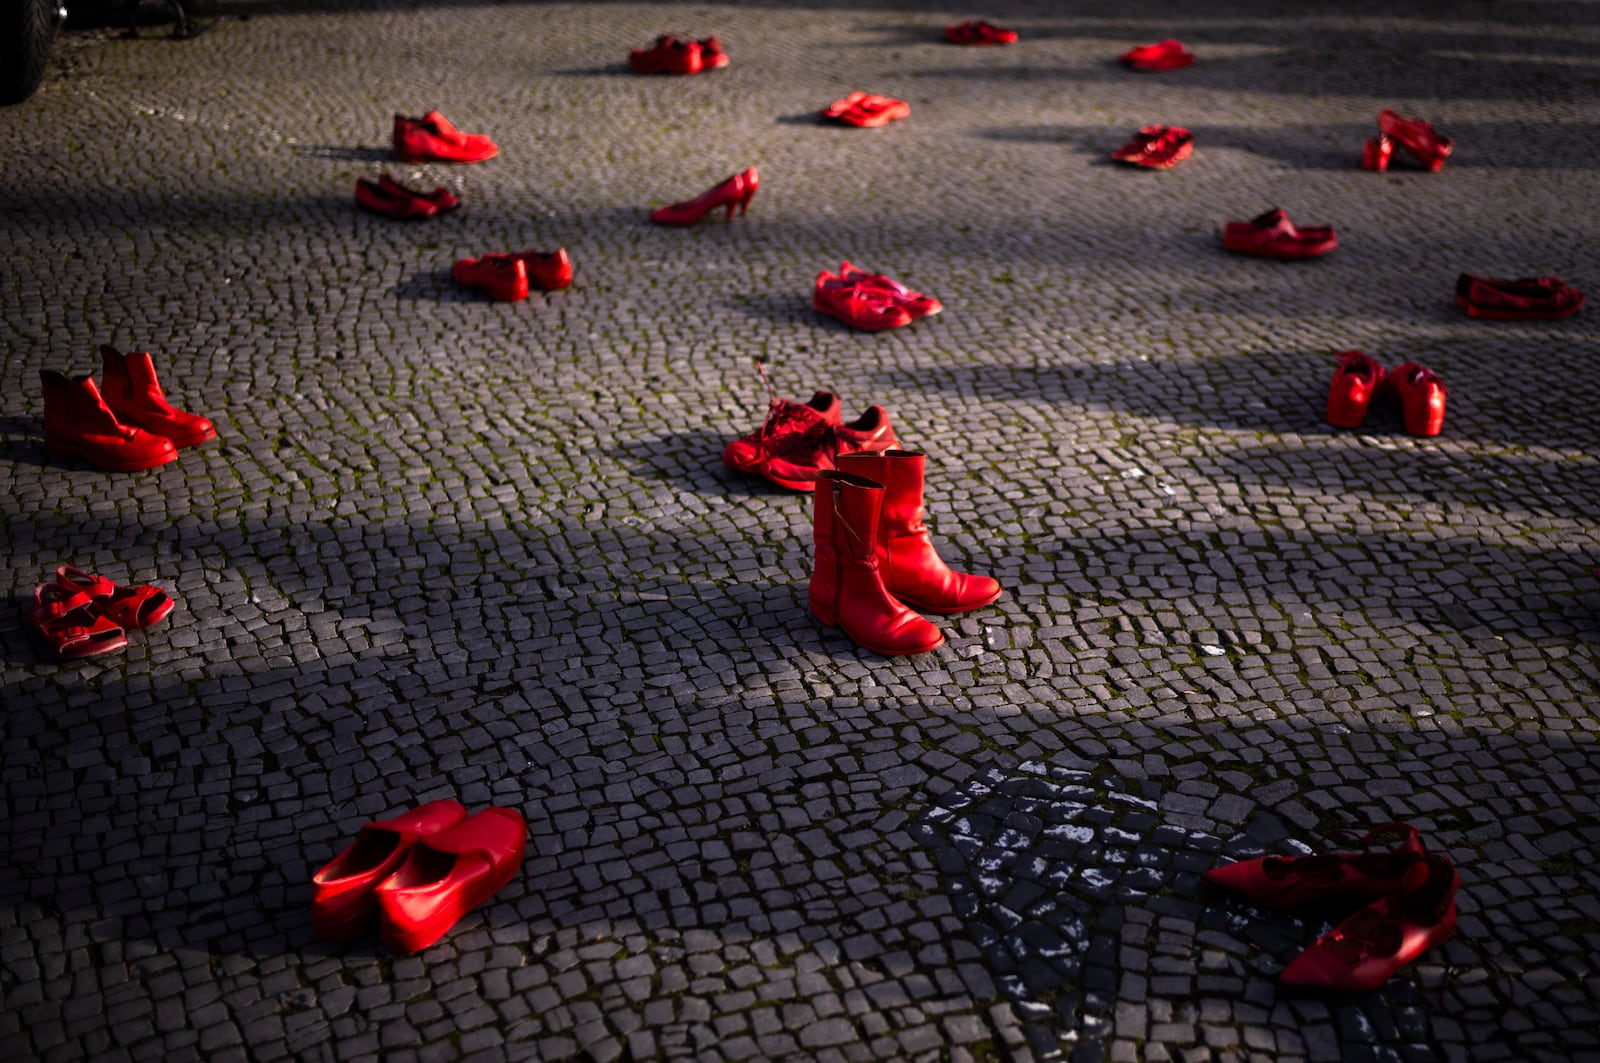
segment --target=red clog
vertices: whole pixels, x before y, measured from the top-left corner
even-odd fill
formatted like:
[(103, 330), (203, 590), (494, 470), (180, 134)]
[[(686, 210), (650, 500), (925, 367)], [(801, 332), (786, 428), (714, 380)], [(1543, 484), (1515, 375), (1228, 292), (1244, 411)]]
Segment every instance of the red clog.
[(1389, 167), (1393, 150), (1393, 140), (1385, 134), (1381, 134), (1367, 139), (1364, 144), (1361, 165), (1362, 169), (1374, 172), (1385, 172)]
[(724, 449), (722, 460), (730, 467), (742, 472), (762, 474), (768, 462), (812, 437), (822, 436), (842, 421), (841, 406), (838, 396), (830, 391), (818, 390), (808, 403), (800, 404), (788, 399), (773, 397), (764, 423), (754, 432), (729, 442)]
[(1381, 393), (1386, 373), (1381, 365), (1358, 350), (1339, 353), (1340, 361), (1330, 386), (1326, 408), (1326, 418), (1329, 423), (1342, 428), (1357, 428), (1362, 425), (1373, 397)]
[(390, 819), (370, 823), (361, 828), (355, 841), (313, 876), (311, 908), (313, 925), (319, 936), (332, 941), (348, 941), (360, 936), (375, 922), (379, 911), (374, 889), (400, 867), (419, 838), (431, 836), (467, 818), (467, 810), (455, 800), (437, 800)]
[(90, 598), (96, 613), (107, 618), (121, 628), (130, 630), (148, 628), (166, 618), (175, 607), (175, 602), (163, 588), (150, 585), (121, 587), (104, 577), (83, 571), (73, 566), (63, 564), (57, 568), (55, 583), (65, 591), (84, 594)]
[(658, 224), (674, 226), (689, 226), (697, 223), (716, 207), (726, 206), (726, 219), (731, 220), (736, 209), (742, 214), (747, 213), (749, 204), (759, 188), (760, 180), (757, 168), (751, 167), (730, 177), (693, 199), (662, 207), (651, 212), (650, 220)]
[(1389, 371), (1386, 376), (1386, 387), (1401, 412), (1406, 431), (1412, 435), (1430, 437), (1441, 433), (1445, 415), (1447, 390), (1444, 384), (1432, 370), (1415, 363), (1407, 362)]
[(682, 40), (673, 35), (662, 35), (649, 49), (635, 49), (630, 52), (629, 65), (635, 73), (652, 75), (656, 74), (689, 75), (701, 72), (704, 67), (704, 48), (700, 41)]
[(1416, 863), (1421, 879), (1401, 895), (1384, 897), (1349, 917), (1291, 961), (1279, 976), (1282, 986), (1303, 990), (1352, 994), (1372, 991), (1423, 953), (1444, 943), (1454, 931), (1457, 915), (1455, 899), (1461, 883), (1453, 864), (1443, 855), (1428, 855)]
[(35, 604), (30, 614), (30, 621), (39, 637), (59, 659), (74, 660), (125, 649), (127, 642), (124, 630), (113, 621), (97, 612), (92, 599), (86, 594), (54, 584), (43, 584), (35, 588)]
[[(1361, 850), (1351, 853), (1326, 852), (1302, 857), (1270, 856), (1224, 865), (1207, 872), (1204, 877), (1209, 884), (1278, 910), (1343, 900), (1363, 902), (1397, 894), (1418, 884), (1425, 876), (1420, 864), (1426, 853), (1416, 829), (1406, 824), (1391, 823), (1379, 826), (1355, 841)], [(1399, 836), (1400, 842), (1393, 850), (1374, 853), (1368, 846), (1381, 838)]]
[(829, 426), (827, 431), (802, 437), (768, 462), (760, 473), (770, 481), (789, 490), (814, 491), (820, 473), (835, 468), (837, 455), (867, 450), (885, 450), (899, 447), (888, 413), (882, 406), (873, 405), (854, 421)]
[(519, 870), (526, 850), (527, 828), (523, 815), (515, 809), (489, 808), (438, 832), (418, 839), (402, 865), (374, 888), (381, 915), (381, 933), (384, 944), (394, 952), (415, 953), (438, 941), (461, 918), (503, 888)]
[(1193, 150), (1193, 136), (1186, 128), (1155, 124), (1143, 127), (1124, 145), (1110, 155), (1113, 160), (1140, 167), (1156, 169), (1169, 169), (1190, 156)]
[(889, 295), (894, 303), (904, 309), (914, 320), (942, 313), (942, 304), (935, 298), (910, 289), (892, 278), (880, 273), (869, 273), (856, 267), (847, 260), (841, 263), (839, 275), (841, 280), (872, 290), (880, 290)]
[(1495, 320), (1551, 320), (1567, 317), (1577, 312), (1584, 304), (1586, 297), (1582, 291), (1566, 284), (1558, 277), (1546, 276), (1508, 280), (1483, 277), (1462, 273), (1458, 279), (1455, 291), (1456, 302), (1472, 317)]
[(452, 272), (454, 280), (462, 286), (480, 290), (499, 301), (519, 301), (527, 298), (529, 291), (529, 280), (525, 262), (519, 258), (505, 253), (491, 253), (476, 259), (461, 259), (454, 264)]
[(1404, 147), (1422, 166), (1433, 172), (1439, 171), (1453, 150), (1453, 139), (1437, 133), (1429, 123), (1418, 119), (1404, 118), (1391, 109), (1386, 108), (1379, 113), (1378, 122), (1380, 131)]
[(1178, 40), (1168, 39), (1152, 44), (1136, 47), (1123, 54), (1119, 59), (1123, 64), (1135, 70), (1147, 72), (1156, 72), (1187, 67), (1194, 64), (1194, 55)]
[(154, 367), (152, 356), (147, 352), (130, 352), (123, 354), (110, 345), (101, 345), (100, 350), (103, 362), (103, 395), (107, 406), (121, 423), (170, 440), (173, 446), (180, 448), (193, 446), (218, 438), (213, 423), (203, 416), (172, 408), (166, 399)]
[(429, 161), (469, 163), (487, 160), (498, 154), (498, 148), (487, 135), (463, 133), (437, 111), (431, 111), (421, 118), (412, 118), (395, 114), (392, 137), (393, 149), (399, 160), (407, 162), (424, 162)]
[(960, 45), (1006, 45), (1014, 43), (1019, 39), (1018, 33), (1013, 30), (996, 26), (985, 20), (972, 20), (947, 26), (945, 30), (945, 37), (949, 42)]
[(512, 253), (509, 257), (518, 259), (523, 263), (530, 286), (547, 291), (563, 290), (572, 284), (574, 272), (570, 257), (564, 247), (551, 252), (528, 250)]
[(91, 376), (71, 378), (52, 370), (40, 370), (44, 404), (44, 427), (47, 449), (56, 456), (80, 458), (102, 469), (113, 471), (137, 471), (164, 465), (177, 459), (177, 449), (169, 439), (121, 422), (112, 411)]
[(1230, 222), (1225, 225), (1223, 247), (1232, 252), (1286, 260), (1302, 259), (1324, 255), (1337, 247), (1337, 238), (1333, 228), (1326, 226), (1298, 228), (1281, 209), (1275, 208), (1247, 222)]
[(843, 279), (827, 271), (822, 271), (818, 276), (814, 290), (813, 307), (818, 311), (834, 317), (852, 327), (870, 331), (879, 331), (906, 325), (912, 321), (911, 313), (898, 304), (891, 293), (877, 287), (866, 287)]

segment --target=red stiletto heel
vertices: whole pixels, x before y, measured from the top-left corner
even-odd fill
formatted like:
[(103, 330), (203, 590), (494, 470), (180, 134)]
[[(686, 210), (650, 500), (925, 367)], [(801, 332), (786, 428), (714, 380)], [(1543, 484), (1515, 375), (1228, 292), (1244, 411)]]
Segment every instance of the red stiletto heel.
[(712, 210), (719, 206), (726, 206), (726, 216), (730, 221), (737, 207), (743, 214), (759, 188), (759, 173), (753, 167), (732, 176), (694, 199), (658, 208), (650, 214), (650, 219), (657, 224), (687, 226), (698, 223)]

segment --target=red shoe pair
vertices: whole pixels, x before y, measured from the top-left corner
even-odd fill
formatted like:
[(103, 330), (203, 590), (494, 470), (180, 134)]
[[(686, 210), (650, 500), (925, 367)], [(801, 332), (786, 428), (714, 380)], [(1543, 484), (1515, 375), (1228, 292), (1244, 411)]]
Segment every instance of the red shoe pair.
[(672, 35), (662, 35), (650, 49), (635, 49), (630, 52), (629, 65), (634, 72), (647, 75), (660, 74), (689, 75), (726, 67), (730, 61), (719, 39), (715, 36), (700, 40), (680, 39)]
[(121, 587), (104, 577), (82, 571), (68, 564), (57, 567), (55, 582), (36, 587), (30, 620), (36, 632), (58, 659), (80, 659), (127, 648), (126, 630), (149, 628), (170, 615), (176, 603), (164, 589), (149, 585)]
[(1247, 222), (1228, 222), (1224, 231), (1224, 246), (1228, 251), (1280, 259), (1303, 259), (1323, 255), (1337, 247), (1337, 238), (1332, 226), (1297, 227), (1283, 210), (1274, 208)]
[(903, 326), (914, 320), (938, 314), (944, 309), (937, 299), (910, 289), (887, 275), (860, 270), (847, 260), (842, 263), (838, 275), (825, 270), (817, 274), (812, 307), (855, 328), (876, 331)]
[(814, 512), (814, 570), (808, 586), (809, 610), (823, 623), (840, 628), (856, 642), (878, 654), (897, 656), (932, 651), (944, 642), (942, 631), (915, 611), (943, 614), (963, 613), (992, 604), (1002, 593), (999, 583), (991, 578), (952, 571), (937, 553), (924, 520), (924, 481), (926, 454), (890, 448), (839, 455), (836, 469), (820, 472)]
[(890, 97), (855, 91), (842, 98), (834, 101), (818, 113), (822, 119), (864, 128), (882, 127), (890, 122), (910, 116), (910, 108), (908, 102)]
[(414, 163), (431, 161), (469, 163), (486, 160), (498, 154), (498, 148), (487, 135), (463, 133), (437, 111), (431, 111), (421, 118), (412, 118), (395, 114), (392, 137), (394, 152), (401, 161)]
[(979, 45), (1007, 45), (1015, 42), (1020, 38), (1016, 31), (996, 26), (985, 20), (972, 20), (947, 26), (944, 37), (951, 43), (970, 46)]
[[(1455, 898), (1461, 881), (1448, 857), (1427, 853), (1414, 826), (1392, 823), (1379, 826), (1356, 841), (1359, 851), (1348, 853), (1325, 852), (1303, 857), (1266, 857), (1222, 866), (1205, 873), (1207, 883), (1280, 911), (1327, 903), (1360, 903), (1366, 905), (1289, 962), (1279, 978), (1283, 985), (1302, 989), (1354, 993), (1371, 991), (1424, 952), (1448, 940), (1456, 924)], [(1383, 837), (1399, 837), (1399, 844), (1390, 851), (1374, 851), (1368, 846)]]
[(814, 491), (821, 473), (835, 468), (838, 457), (860, 451), (889, 449), (898, 446), (887, 410), (877, 405), (870, 406), (855, 421), (843, 423), (839, 397), (830, 391), (818, 390), (806, 405), (773, 395), (766, 419), (758, 430), (727, 444), (723, 453), (723, 463), (739, 471), (759, 475), (782, 487), (798, 491)]
[(108, 471), (136, 471), (160, 466), (177, 459), (177, 448), (197, 445), (216, 438), (215, 428), (207, 418), (172, 408), (166, 400), (148, 352), (121, 353), (109, 345), (102, 345), (104, 392), (97, 387), (91, 374), (73, 378), (52, 370), (41, 370), (46, 444), (50, 452), (61, 457), (77, 457)]
[(1554, 276), (1544, 276), (1506, 280), (1461, 273), (1455, 288), (1455, 300), (1472, 317), (1499, 320), (1546, 320), (1564, 318), (1577, 312), (1585, 303), (1585, 293)]
[(1124, 145), (1111, 154), (1111, 158), (1117, 161), (1146, 168), (1169, 169), (1190, 156), (1193, 150), (1193, 136), (1186, 128), (1156, 124), (1143, 127)]
[(697, 223), (716, 207), (725, 206), (727, 219), (731, 220), (736, 207), (742, 215), (747, 213), (748, 206), (759, 188), (760, 181), (757, 169), (752, 167), (730, 177), (694, 199), (659, 208), (651, 212), (649, 219), (658, 224), (677, 226), (689, 226)]
[(386, 171), (381, 173), (377, 183), (363, 177), (357, 180), (355, 191), (355, 204), (365, 209), (399, 219), (413, 219), (428, 218), (457, 208), (460, 200), (444, 186), (437, 186), (430, 194), (414, 190), (397, 182)]
[(1383, 109), (1378, 116), (1379, 135), (1368, 139), (1364, 145), (1361, 165), (1363, 169), (1381, 173), (1388, 168), (1395, 143), (1400, 143), (1426, 170), (1438, 172), (1453, 149), (1453, 142), (1450, 138), (1437, 133), (1429, 123), (1421, 120), (1404, 118), (1391, 109)]
[(560, 290), (570, 286), (573, 276), (572, 264), (565, 247), (552, 252), (530, 250), (512, 253), (490, 253), (476, 259), (462, 259), (453, 264), (452, 274), (455, 281), (462, 286), (480, 290), (499, 301), (519, 301), (527, 298), (532, 286), (547, 291)]
[(460, 919), (504, 887), (519, 869), (526, 851), (527, 829), (523, 815), (513, 808), (492, 807), (470, 816), (462, 805), (452, 799), (430, 802), (392, 819), (366, 824), (352, 844), (313, 876), (312, 919), (315, 930), (324, 939), (341, 942), (356, 939), (378, 921), (384, 944), (394, 952), (413, 953), (436, 943)]
[(1136, 71), (1156, 72), (1187, 67), (1194, 64), (1194, 55), (1180, 42), (1174, 39), (1168, 39), (1155, 43), (1134, 48), (1120, 56), (1120, 62)]
[(1340, 361), (1330, 387), (1326, 411), (1327, 422), (1339, 427), (1356, 428), (1362, 425), (1372, 400), (1381, 394), (1388, 394), (1399, 408), (1408, 433), (1419, 436), (1436, 436), (1442, 431), (1447, 397), (1447, 388), (1433, 371), (1418, 364), (1407, 362), (1387, 372), (1371, 358), (1357, 350), (1340, 353)]

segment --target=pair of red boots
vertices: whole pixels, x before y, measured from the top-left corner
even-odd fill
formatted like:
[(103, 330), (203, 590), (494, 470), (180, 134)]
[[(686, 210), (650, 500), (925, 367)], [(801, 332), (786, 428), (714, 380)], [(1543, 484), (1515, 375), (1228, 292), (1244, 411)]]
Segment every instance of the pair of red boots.
[(1496, 320), (1552, 320), (1566, 317), (1577, 312), (1585, 303), (1585, 293), (1555, 276), (1543, 276), (1513, 279), (1499, 279), (1463, 273), (1458, 277), (1455, 290), (1455, 301), (1472, 317)]
[(194, 446), (216, 438), (215, 426), (203, 416), (175, 409), (166, 400), (148, 352), (121, 353), (109, 345), (102, 345), (104, 391), (96, 385), (91, 374), (71, 378), (55, 370), (40, 370), (44, 404), (44, 425), (47, 449), (58, 457), (76, 457), (108, 471), (139, 471), (175, 461), (178, 448)]
[(464, 133), (435, 109), (418, 119), (396, 114), (393, 122), (392, 145), (397, 158), (408, 163), (431, 162), (469, 163), (487, 160), (498, 154), (498, 146), (486, 135)]
[(1379, 134), (1364, 143), (1361, 167), (1368, 171), (1383, 172), (1388, 169), (1396, 142), (1405, 148), (1423, 168), (1438, 173), (1453, 150), (1453, 140), (1436, 132), (1430, 124), (1422, 120), (1403, 117), (1391, 109), (1383, 109), (1378, 116)]
[(635, 73), (650, 74), (690, 75), (726, 67), (730, 61), (719, 39), (715, 36), (700, 40), (679, 38), (673, 35), (662, 35), (649, 49), (635, 49), (630, 52), (629, 65)]
[(368, 823), (354, 842), (313, 876), (311, 909), (314, 929), (324, 940), (352, 941), (379, 922), (382, 941), (392, 952), (419, 952), (441, 939), (455, 923), (506, 885), (519, 869), (526, 851), (527, 828), (523, 814), (512, 808), (492, 807), (471, 815), (455, 800), (436, 800), (389, 820)]
[(827, 270), (819, 272), (814, 287), (813, 308), (859, 330), (880, 331), (907, 325), (913, 321), (941, 313), (943, 308), (939, 300), (911, 289), (886, 274), (866, 272), (847, 260), (842, 263), (837, 274)]
[[(1352, 993), (1370, 992), (1423, 953), (1444, 943), (1453, 933), (1457, 918), (1455, 899), (1462, 883), (1449, 858), (1427, 852), (1416, 829), (1408, 824), (1392, 823), (1377, 827), (1357, 840), (1358, 851), (1347, 853), (1326, 852), (1300, 857), (1266, 857), (1220, 866), (1204, 875), (1209, 884), (1279, 911), (1334, 904), (1363, 906), (1293, 959), (1280, 974), (1280, 984), (1300, 989)], [(1369, 846), (1384, 837), (1399, 837), (1398, 845), (1390, 851), (1375, 851)]]
[(840, 454), (835, 469), (821, 472), (816, 486), (814, 520), (815, 561), (808, 592), (810, 612), (825, 624), (840, 628), (859, 645), (888, 657), (929, 652), (944, 643), (942, 631), (918, 613), (960, 614), (993, 604), (1003, 591), (993, 578), (952, 571), (938, 555), (924, 521), (925, 453), (892, 449)]
[(841, 399), (832, 391), (818, 390), (807, 404), (772, 395), (768, 415), (758, 430), (728, 443), (723, 452), (723, 463), (739, 471), (759, 475), (782, 487), (807, 492), (815, 490), (821, 473), (835, 468), (838, 457), (859, 451), (888, 449), (898, 446), (888, 412), (880, 405), (871, 406), (852, 422), (843, 422)]
[(169, 616), (176, 604), (164, 588), (148, 585), (123, 587), (106, 578), (68, 565), (60, 565), (53, 583), (37, 585), (30, 620), (36, 632), (56, 657), (63, 659), (78, 659), (123, 650), (127, 645), (126, 630), (149, 628)]
[(1113, 160), (1127, 164), (1152, 169), (1171, 169), (1192, 154), (1194, 137), (1185, 127), (1152, 124), (1141, 128), (1128, 142), (1111, 154)]
[(381, 173), (376, 182), (366, 178), (358, 178), (355, 190), (355, 203), (364, 209), (390, 217), (404, 220), (429, 218), (456, 209), (460, 204), (459, 199), (442, 185), (427, 193), (412, 189), (395, 181), (386, 171)]
[(909, 116), (911, 108), (907, 102), (896, 98), (858, 91), (853, 91), (842, 98), (834, 101), (820, 111), (819, 116), (824, 120), (861, 128), (876, 128)]
[(1246, 222), (1228, 222), (1225, 227), (1223, 242), (1226, 249), (1232, 252), (1286, 260), (1302, 259), (1324, 255), (1337, 247), (1337, 235), (1331, 226), (1297, 226), (1281, 208), (1274, 208)]
[(574, 275), (571, 259), (564, 247), (552, 252), (531, 250), (508, 253), (491, 253), (478, 258), (461, 259), (454, 263), (452, 273), (454, 280), (462, 286), (482, 291), (499, 301), (520, 301), (526, 299), (534, 287), (547, 291), (560, 290), (570, 286)]
[(1415, 363), (1407, 362), (1386, 372), (1382, 366), (1359, 350), (1339, 353), (1340, 361), (1330, 387), (1326, 410), (1327, 422), (1339, 427), (1356, 428), (1362, 426), (1372, 401), (1380, 395), (1386, 395), (1399, 407), (1407, 433), (1430, 438), (1441, 433), (1445, 415), (1447, 388), (1432, 370)]
[(674, 226), (688, 226), (696, 224), (715, 208), (725, 205), (727, 219), (731, 220), (736, 207), (743, 216), (759, 188), (760, 180), (757, 169), (752, 167), (733, 175), (694, 199), (658, 208), (650, 213), (650, 220), (658, 224)]

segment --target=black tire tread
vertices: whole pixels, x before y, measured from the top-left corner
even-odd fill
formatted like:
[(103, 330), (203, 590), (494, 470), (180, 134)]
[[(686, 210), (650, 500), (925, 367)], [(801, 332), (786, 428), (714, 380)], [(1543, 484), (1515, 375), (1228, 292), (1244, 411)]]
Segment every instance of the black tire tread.
[(35, 92), (43, 77), (56, 28), (54, 16), (54, 0), (0, 0), (0, 105), (10, 105), (23, 102)]

